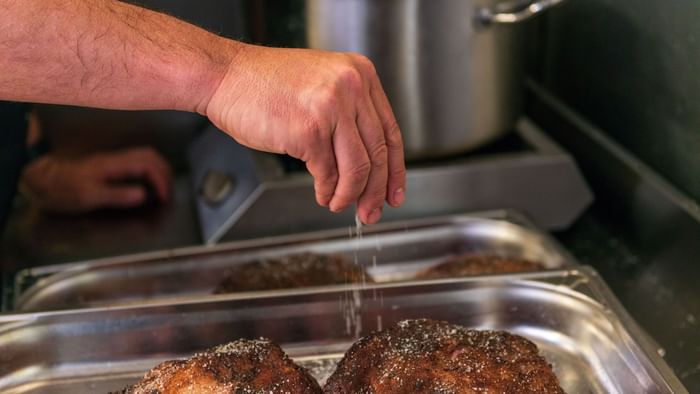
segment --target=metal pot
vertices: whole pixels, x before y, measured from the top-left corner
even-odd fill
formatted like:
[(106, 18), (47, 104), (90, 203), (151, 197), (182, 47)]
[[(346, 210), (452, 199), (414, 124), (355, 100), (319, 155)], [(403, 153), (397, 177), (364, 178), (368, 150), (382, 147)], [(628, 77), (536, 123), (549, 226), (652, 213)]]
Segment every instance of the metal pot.
[(306, 0), (308, 44), (312, 48), (363, 53), (374, 62), (403, 133), (407, 158), (421, 158), (441, 156), (463, 151), (479, 146), (511, 130), (520, 114), (523, 52), (522, 32), (515, 25), (563, 1), (559, 0), (519, 0), (515, 1), (477, 0)]

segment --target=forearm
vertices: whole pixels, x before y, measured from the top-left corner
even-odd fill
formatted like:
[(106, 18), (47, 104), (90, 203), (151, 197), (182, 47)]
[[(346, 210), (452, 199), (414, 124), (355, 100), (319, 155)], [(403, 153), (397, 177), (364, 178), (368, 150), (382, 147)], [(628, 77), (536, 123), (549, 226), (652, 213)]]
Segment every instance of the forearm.
[(53, 103), (120, 109), (174, 109), (204, 113), (207, 103), (241, 44), (224, 39), (169, 16), (113, 0), (0, 0), (0, 99), (18, 101)]

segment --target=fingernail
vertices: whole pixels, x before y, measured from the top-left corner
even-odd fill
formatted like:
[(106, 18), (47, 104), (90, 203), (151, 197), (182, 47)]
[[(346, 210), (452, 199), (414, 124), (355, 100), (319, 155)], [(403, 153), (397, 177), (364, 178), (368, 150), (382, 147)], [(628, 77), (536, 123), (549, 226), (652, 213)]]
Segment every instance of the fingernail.
[(378, 222), (381, 217), (382, 211), (380, 208), (374, 208), (369, 214), (367, 220), (368, 218), (368, 223), (366, 224), (374, 224)]
[(398, 206), (399, 205), (403, 204), (403, 203), (405, 199), (405, 192), (403, 188), (399, 188), (395, 190), (394, 195), (394, 204)]

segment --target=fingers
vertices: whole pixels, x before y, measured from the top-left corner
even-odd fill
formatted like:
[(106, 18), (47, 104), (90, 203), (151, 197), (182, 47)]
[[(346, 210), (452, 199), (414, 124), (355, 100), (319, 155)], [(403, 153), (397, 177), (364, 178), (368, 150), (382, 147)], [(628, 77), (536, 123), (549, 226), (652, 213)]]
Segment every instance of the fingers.
[(395, 207), (402, 205), (405, 199), (406, 178), (406, 174), (403, 143), (399, 127), (385, 93), (381, 86), (378, 78), (375, 78), (370, 89), (370, 93), (375, 110), (378, 115), (381, 122), (387, 149), (388, 171), (387, 191), (386, 200), (389, 204)]
[[(363, 223), (370, 224), (376, 223), (381, 217), (384, 201), (395, 207), (401, 206), (405, 198), (405, 168), (402, 139), (398, 125), (371, 61), (364, 56), (350, 55), (361, 77), (346, 78), (349, 84), (346, 88), (343, 102), (345, 111), (344, 124), (338, 123), (333, 140), (339, 178), (335, 192), (330, 203), (331, 210), (339, 211), (356, 201), (359, 216)], [(355, 116), (354, 122), (348, 118), (348, 110), (354, 112)], [(363, 146), (358, 146), (358, 136)]]
[(92, 210), (104, 208), (120, 208), (124, 209), (137, 207), (145, 203), (147, 199), (147, 192), (143, 186), (137, 185), (115, 185), (105, 183), (97, 185), (90, 191), (90, 195), (87, 199), (90, 205), (83, 207), (87, 210)]
[(365, 101), (359, 103), (357, 122), (359, 132), (371, 164), (367, 184), (358, 201), (358, 214), (364, 224), (374, 224), (380, 219), (383, 207), (387, 194), (387, 180), (388, 176), (387, 159), (387, 146), (385, 142), (383, 129), (377, 114), (368, 95)]
[(95, 165), (100, 166), (104, 181), (95, 183), (89, 192), (87, 199), (91, 209), (108, 208), (133, 208), (146, 203), (149, 197), (148, 191), (143, 185), (123, 183), (118, 182), (139, 179), (144, 179), (152, 186), (159, 200), (166, 201), (170, 198), (170, 188), (172, 180), (172, 175), (169, 165), (153, 148), (140, 147), (101, 156)]
[(107, 156), (105, 165), (106, 175), (108, 179), (113, 181), (128, 180), (133, 178), (144, 179), (153, 187), (159, 200), (163, 202), (169, 200), (172, 180), (172, 173), (167, 163), (156, 151), (151, 148), (134, 148), (126, 151)]
[(367, 184), (371, 168), (370, 160), (354, 119), (348, 117), (340, 118), (333, 136), (333, 149), (337, 163), (338, 179), (337, 185), (329, 204), (330, 211), (339, 212), (356, 202), (363, 192)]
[(314, 130), (311, 134), (316, 135), (308, 140), (308, 147), (306, 165), (308, 170), (314, 178), (314, 185), (316, 201), (321, 206), (328, 207), (336, 189), (338, 181), (338, 173), (336, 160), (334, 155), (332, 135), (331, 133), (319, 135), (318, 130)]

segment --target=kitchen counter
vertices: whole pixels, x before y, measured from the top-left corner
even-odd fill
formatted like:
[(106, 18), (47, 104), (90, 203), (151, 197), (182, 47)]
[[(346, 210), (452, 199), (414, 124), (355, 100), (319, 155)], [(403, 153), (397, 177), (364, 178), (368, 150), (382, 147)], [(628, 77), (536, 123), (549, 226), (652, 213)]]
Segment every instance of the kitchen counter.
[[(596, 205), (580, 218), (574, 226), (567, 231), (556, 234), (559, 241), (581, 262), (594, 267), (633, 317), (663, 349), (665, 359), (690, 392), (700, 392), (700, 313), (700, 290), (696, 279), (700, 277), (700, 264), (695, 263), (700, 255), (696, 253), (693, 260), (653, 254), (638, 245), (621, 232), (618, 224), (611, 221), (602, 206)], [(678, 250), (675, 257), (681, 257), (683, 252)]]
[[(630, 313), (664, 350), (666, 359), (690, 392), (700, 392), (700, 286), (696, 283), (700, 275), (700, 220), (693, 213), (694, 205), (618, 148), (600, 139), (589, 127), (546, 94), (533, 89), (529, 112), (547, 130), (557, 130), (551, 135), (575, 155), (597, 196), (597, 201), (572, 227), (555, 235), (581, 262), (595, 267)], [(42, 215), (25, 206), (17, 211), (10, 224), (11, 230), (4, 239), (1, 257), (4, 274), (26, 267), (193, 245), (201, 242), (187, 177), (182, 175), (175, 181), (173, 201), (167, 205), (127, 213), (107, 212), (76, 218)], [(7, 275), (4, 284), (10, 283)]]

